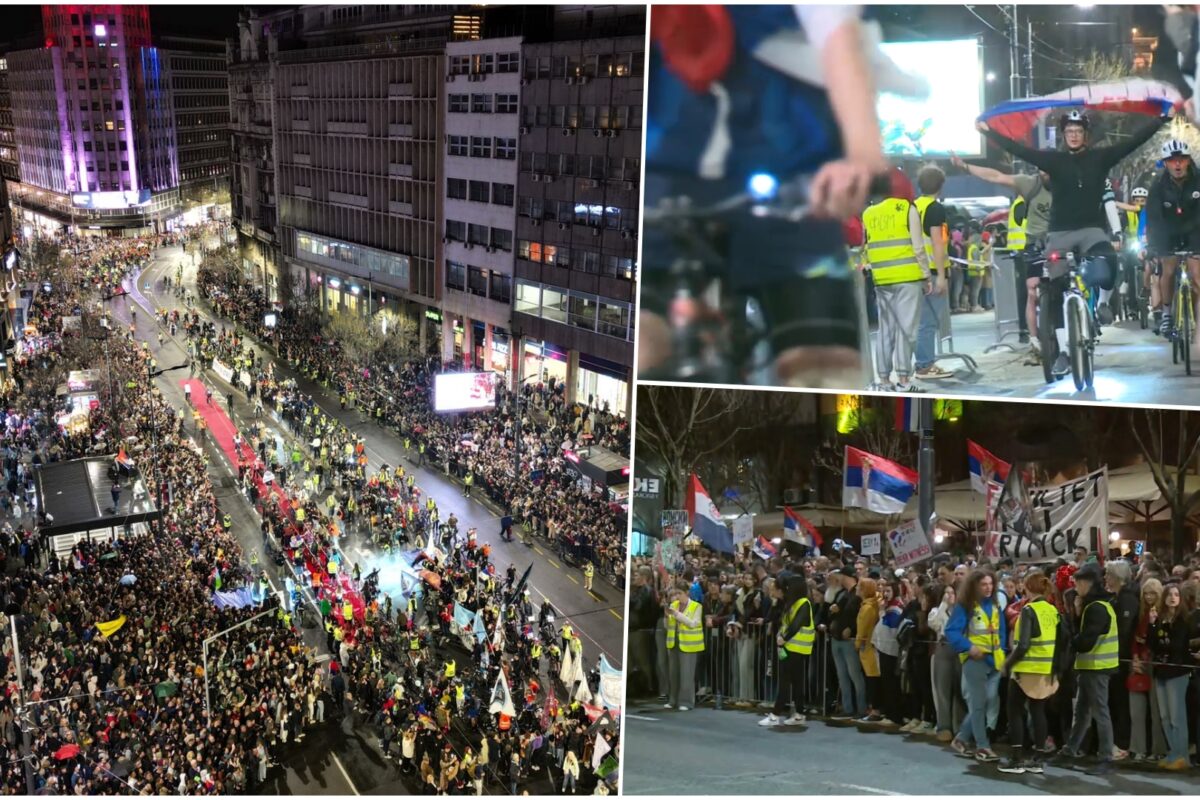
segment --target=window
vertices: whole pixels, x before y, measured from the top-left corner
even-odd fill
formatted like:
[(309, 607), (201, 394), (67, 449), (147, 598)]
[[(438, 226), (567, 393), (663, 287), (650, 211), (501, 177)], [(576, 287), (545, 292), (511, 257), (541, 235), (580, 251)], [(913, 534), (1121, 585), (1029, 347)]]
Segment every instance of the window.
[(489, 202), (490, 186), (489, 182), (475, 181), (470, 181), (469, 186), (469, 199), (474, 202), (480, 202), (485, 203)]
[(489, 229), (486, 225), (468, 224), (468, 240), (471, 244), (485, 247), (490, 245), (489, 238)]
[(599, 306), (599, 320), (597, 329), (599, 333), (623, 339), (628, 338), (628, 334), (630, 319), (630, 311), (627, 305), (601, 302)]
[(446, 225), (446, 238), (451, 241), (456, 241), (460, 242), (466, 240), (466, 223), (459, 221), (447, 220)]
[(447, 178), (447, 197), (453, 199), (466, 199), (467, 195), (467, 182), (465, 179)]
[(581, 257), (576, 264), (576, 268), (588, 273), (599, 273), (601, 264), (600, 252), (585, 250), (580, 253)]
[(620, 230), (622, 227), (623, 211), (620, 207), (605, 207), (604, 220), (606, 228), (613, 230)]
[(518, 95), (514, 94), (497, 94), (495, 97), (495, 113), (509, 113), (518, 113)]
[(495, 301), (507, 304), (512, 301), (512, 277), (493, 271), (490, 276), (491, 282), (489, 293), (490, 298)]
[(541, 299), (541, 286), (520, 281), (517, 285), (517, 294), (515, 304), (515, 311), (540, 317)]
[(539, 244), (526, 240), (519, 240), (517, 254), (519, 258), (526, 260), (534, 260), (533, 255), (534, 247), (536, 246), (540, 248)]
[(491, 202), (495, 204), (510, 207), (514, 206), (515, 189), (514, 185), (502, 183), (493, 183), (491, 186)]
[(468, 156), (468, 137), (464, 136), (451, 135), (447, 137), (448, 145), (448, 155), (453, 156)]
[(488, 94), (471, 94), (471, 109), (472, 113), (491, 113), (492, 109), (492, 95)]
[(492, 73), (494, 69), (495, 55), (490, 53), (485, 54), (478, 54), (473, 57), (473, 71), (477, 73), (484, 74)]
[(468, 109), (468, 95), (464, 94), (451, 94), (448, 99), (449, 113), (466, 113)]
[(631, 258), (624, 258), (610, 255), (605, 257), (604, 262), (604, 273), (606, 276), (629, 280), (633, 280), (634, 269), (633, 268), (634, 260)]
[(496, 72), (501, 73), (515, 73), (519, 71), (519, 52), (510, 52), (508, 53), (500, 53), (496, 55)]
[(512, 252), (513, 237), (512, 232), (506, 229), (496, 228), (491, 228), (491, 245), (496, 248), (505, 252)]
[(452, 56), (450, 60), (450, 75), (465, 75), (469, 73), (470, 69), (470, 56)]
[(495, 138), (495, 144), (496, 148), (495, 153), (495, 157), (499, 159), (512, 160), (516, 159), (516, 153), (517, 141), (513, 138)]
[(470, 137), (470, 156), (478, 158), (487, 158), (491, 156), (491, 149), (492, 139), (489, 137)]
[(488, 279), (489, 271), (474, 267), (469, 267), (467, 289), (472, 294), (482, 297), (487, 297)]
[(463, 264), (451, 261), (446, 261), (446, 286), (449, 288), (465, 291), (466, 287), (466, 268)]
[(571, 325), (595, 331), (598, 303), (596, 299), (589, 297), (573, 295), (569, 297), (569, 321)]
[(543, 318), (563, 323), (567, 322), (567, 296), (565, 292), (546, 287), (542, 291), (542, 298), (541, 309)]

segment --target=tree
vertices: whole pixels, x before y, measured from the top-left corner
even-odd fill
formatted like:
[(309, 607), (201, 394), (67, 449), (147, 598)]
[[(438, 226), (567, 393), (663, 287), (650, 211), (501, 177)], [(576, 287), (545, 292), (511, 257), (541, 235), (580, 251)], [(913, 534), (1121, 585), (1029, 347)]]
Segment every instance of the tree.
[(637, 447), (663, 464), (665, 468), (663, 497), (667, 508), (682, 508), (684, 483), (687, 475), (703, 462), (726, 452), (734, 441), (748, 428), (745, 412), (747, 398), (753, 392), (702, 388), (651, 385), (640, 387), (637, 428)]
[(351, 359), (357, 362), (370, 362), (383, 344), (377, 330), (358, 314), (346, 312), (333, 315), (327, 325), (327, 332), (340, 343)]
[(417, 320), (389, 309), (381, 309), (372, 318), (370, 328), (380, 336), (380, 342), (376, 356), (387, 360), (402, 361), (420, 355), (419, 324)]
[(894, 420), (895, 397), (858, 396), (857, 423), (849, 433), (844, 434), (835, 432), (833, 438), (818, 450), (813, 459), (817, 466), (835, 475), (837, 486), (841, 487), (844, 469), (844, 454), (846, 444), (859, 447), (877, 456), (906, 465), (915, 465), (915, 453), (916, 437), (905, 431), (897, 431)]
[[(1189, 515), (1200, 506), (1200, 490), (1187, 491), (1188, 469), (1195, 459), (1200, 445), (1200, 424), (1192, 425), (1194, 414), (1149, 408), (1130, 411), (1130, 428), (1165, 502), (1171, 510), (1171, 538), (1172, 556), (1176, 563), (1181, 561), (1188, 548), (1186, 525)], [(1163, 432), (1171, 423), (1175, 425), (1174, 442), (1168, 441), (1170, 431)]]

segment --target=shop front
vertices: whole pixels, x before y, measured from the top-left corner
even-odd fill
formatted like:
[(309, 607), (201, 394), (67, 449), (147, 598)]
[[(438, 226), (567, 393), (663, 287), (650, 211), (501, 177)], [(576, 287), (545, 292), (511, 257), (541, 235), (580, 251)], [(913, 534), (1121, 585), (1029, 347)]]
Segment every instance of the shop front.
[(598, 408), (607, 408), (611, 413), (627, 417), (628, 411), (627, 405), (629, 396), (629, 370), (622, 365), (582, 353), (579, 356), (579, 367), (576, 373), (575, 401)]
[(547, 382), (551, 379), (558, 381), (566, 381), (569, 359), (566, 352), (555, 347), (549, 343), (535, 340), (525, 340), (524, 345), (524, 353), (521, 382)]
[(490, 337), (490, 352), (488, 368), (500, 376), (505, 386), (512, 389), (511, 374), (511, 337), (505, 329), (491, 326)]

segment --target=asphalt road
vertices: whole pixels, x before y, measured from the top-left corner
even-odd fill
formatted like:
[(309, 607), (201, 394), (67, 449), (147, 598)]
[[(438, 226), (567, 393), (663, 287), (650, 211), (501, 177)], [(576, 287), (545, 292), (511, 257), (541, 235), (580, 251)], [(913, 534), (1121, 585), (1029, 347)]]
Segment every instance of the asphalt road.
[[(491, 544), (495, 562), (502, 569), (512, 562), (522, 571), (533, 562), (530, 583), (536, 603), (547, 597), (560, 613), (570, 618), (576, 631), (583, 637), (586, 665), (592, 666), (602, 651), (614, 666), (622, 664), (625, 592), (599, 579), (590, 594), (584, 591), (580, 572), (565, 565), (539, 545), (528, 546), (499, 540), (499, 510), (463, 495), (461, 485), (437, 470), (416, 466), (414, 452), (411, 460), (399, 437), (355, 411), (342, 411), (336, 396), (292, 371), (276, 359), (276, 376), (296, 379), (302, 390), (314, 397), (323, 410), (365, 437), (370, 466), (404, 463), (407, 470), (416, 474), (417, 485), (434, 497), (443, 516), (455, 513), (462, 528), (477, 527), (480, 540)], [(272, 770), (265, 793), (400, 794), (416, 790), (401, 776), (394, 762), (387, 762), (379, 751), (377, 737), (352, 715), (310, 735), (280, 767)], [(160, 328), (153, 323), (151, 309), (184, 307), (176, 297), (159, 289), (160, 278), (174, 275), (178, 263), (185, 262), (184, 284), (195, 293), (195, 269), (178, 246), (157, 250), (149, 267), (140, 275), (126, 281), (130, 298), (109, 301), (115, 315), (128, 324), (131, 304), (138, 306), (137, 339), (148, 342), (160, 369), (187, 362), (185, 337), (166, 337), (161, 347), (155, 339)], [(265, 566), (258, 516), (234, 484), (236, 469), (210, 443), (210, 474), (223, 508), (228, 508), (234, 520), (234, 529), (247, 553), (257, 552)], [(176, 408), (187, 408), (180, 383), (187, 378), (187, 370), (158, 376), (155, 383)], [(362, 562), (364, 574), (377, 556), (369, 542), (355, 537), (345, 547), (352, 560)], [(253, 416), (242, 392), (235, 391), (233, 418), (241, 424)], [(200, 377), (214, 388), (214, 400), (223, 403), (231, 387), (209, 372)], [(272, 412), (263, 416), (271, 430), (290, 442), (291, 436)], [(313, 646), (323, 647), (323, 636), (311, 629), (305, 637)], [(201, 315), (222, 324), (204, 304), (199, 305)], [(264, 359), (274, 359), (272, 351), (255, 346)], [(276, 585), (282, 585), (281, 576), (272, 569)]]
[(1044, 775), (1005, 775), (994, 767), (959, 757), (933, 739), (880, 732), (867, 732), (814, 720), (805, 728), (759, 728), (760, 715), (744, 711), (701, 708), (682, 713), (647, 704), (626, 709), (622, 790), (629, 795), (1019, 795), (1047, 794), (1068, 795), (1130, 794), (1143, 795), (1196, 795), (1195, 773), (1169, 776), (1145, 767), (1122, 767), (1106, 778), (1092, 777), (1079, 770), (1048, 766)]

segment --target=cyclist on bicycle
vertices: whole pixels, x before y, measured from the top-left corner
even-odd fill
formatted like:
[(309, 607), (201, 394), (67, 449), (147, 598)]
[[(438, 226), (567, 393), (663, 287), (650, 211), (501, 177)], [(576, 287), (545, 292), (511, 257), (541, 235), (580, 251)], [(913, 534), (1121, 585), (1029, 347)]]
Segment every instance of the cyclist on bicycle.
[[(1110, 170), (1154, 135), (1175, 112), (1162, 116), (1116, 145), (1094, 148), (1088, 146), (1091, 121), (1085, 113), (1073, 108), (1059, 117), (1058, 130), (1066, 149), (1062, 151), (1042, 151), (1017, 142), (990, 129), (986, 122), (977, 122), (977, 129), (992, 143), (1047, 173), (1056, 188), (1046, 245), (1049, 252), (1078, 252), (1082, 259), (1094, 258), (1086, 276), (1087, 283), (1099, 287), (1098, 318), (1103, 325), (1114, 319), (1109, 304), (1119, 265), (1104, 204)], [(1055, 374), (1066, 374), (1069, 370), (1067, 337), (1059, 303), (1055, 305), (1055, 328), (1060, 350), (1054, 369)], [(1060, 289), (1057, 265), (1063, 262), (1056, 262), (1051, 270), (1052, 290)]]
[(1200, 179), (1186, 143), (1179, 140), (1170, 140), (1163, 145), (1161, 153), (1164, 169), (1151, 185), (1146, 205), (1146, 234), (1148, 251), (1158, 259), (1162, 273), (1158, 283), (1158, 291), (1164, 309), (1159, 331), (1164, 336), (1171, 332), (1174, 295), (1174, 278), (1179, 259), (1173, 253), (1183, 250), (1190, 253), (1187, 266), (1193, 286), (1200, 286), (1200, 186)]
[[(653, 7), (647, 152), (646, 207), (656, 206), (664, 198), (687, 196), (695, 207), (704, 207), (745, 192), (752, 176), (769, 171), (780, 182), (815, 173), (809, 194), (810, 210), (826, 219), (807, 218), (798, 222), (737, 212), (720, 218), (709, 236), (725, 264), (723, 278), (734, 292), (756, 297), (766, 314), (779, 382), (817, 384), (826, 379), (856, 385), (860, 360), (857, 312), (840, 221), (863, 210), (873, 176), (887, 171), (875, 108), (875, 92), (857, 6), (678, 6)], [(665, 231), (649, 229), (644, 234), (643, 306), (639, 322), (639, 370), (655, 369), (671, 362), (671, 334), (664, 313), (671, 288), (669, 270), (681, 253)], [(779, 47), (783, 39), (802, 30), (818, 56), (819, 73), (813, 81), (802, 80), (783, 58), (797, 48)], [(855, 376), (831, 376), (853, 370)]]

